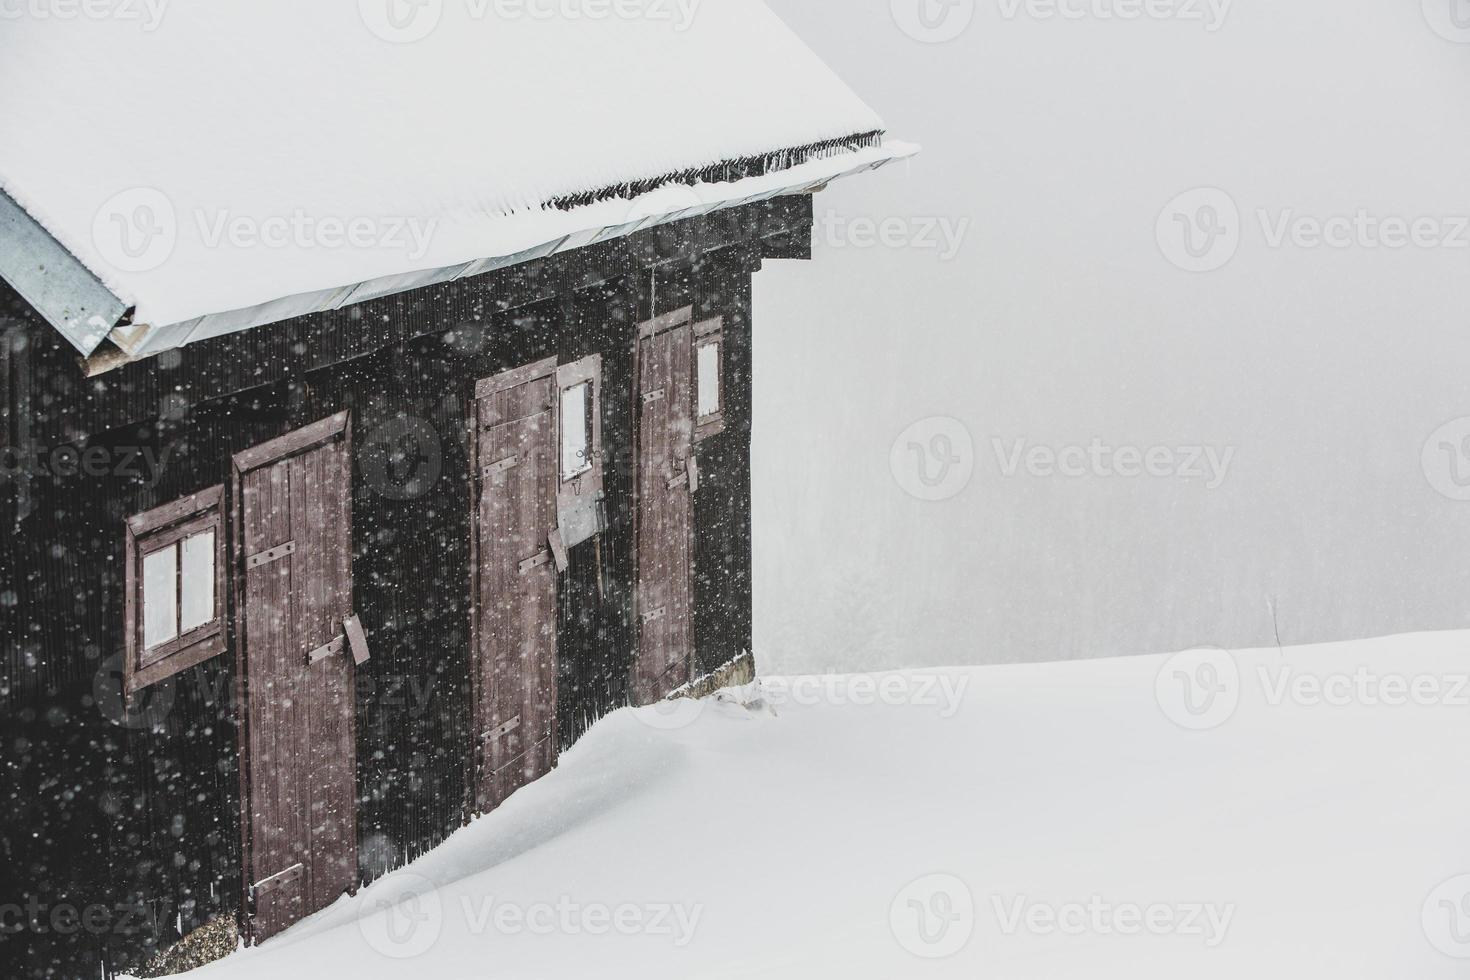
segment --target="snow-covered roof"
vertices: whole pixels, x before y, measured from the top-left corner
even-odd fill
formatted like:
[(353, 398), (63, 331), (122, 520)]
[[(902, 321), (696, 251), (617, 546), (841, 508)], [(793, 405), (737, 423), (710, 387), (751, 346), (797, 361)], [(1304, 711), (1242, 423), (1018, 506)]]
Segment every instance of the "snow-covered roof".
[(64, 4), (35, 1), (5, 15), (0, 43), (0, 273), (88, 355), (107, 337), (137, 357), (223, 333), (477, 272), (627, 233), (653, 223), (813, 187), (914, 152), (884, 140), (882, 122), (759, 0), (106, 0)]

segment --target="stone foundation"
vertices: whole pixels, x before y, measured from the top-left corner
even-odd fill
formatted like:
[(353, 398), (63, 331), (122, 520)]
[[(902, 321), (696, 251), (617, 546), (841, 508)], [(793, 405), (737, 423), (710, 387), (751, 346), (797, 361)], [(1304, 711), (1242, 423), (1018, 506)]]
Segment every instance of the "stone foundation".
[(708, 697), (725, 688), (748, 685), (754, 682), (756, 678), (755, 662), (752, 654), (747, 652), (708, 675), (695, 681), (671, 695), (670, 698), (687, 698), (698, 699)]
[(189, 971), (221, 959), (237, 950), (239, 946), (239, 933), (238, 924), (234, 916), (223, 916), (208, 923), (186, 936), (170, 948), (158, 954), (136, 975), (140, 978), (152, 978), (168, 976)]

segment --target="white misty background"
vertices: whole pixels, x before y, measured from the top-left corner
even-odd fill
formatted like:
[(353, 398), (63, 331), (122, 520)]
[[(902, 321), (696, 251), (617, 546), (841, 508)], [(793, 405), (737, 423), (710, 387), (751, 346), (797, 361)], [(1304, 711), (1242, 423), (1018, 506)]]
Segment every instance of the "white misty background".
[[(772, 0), (771, 6), (883, 114), (893, 135), (925, 145), (917, 162), (835, 186), (817, 199), (817, 217), (969, 220), (961, 250), (947, 262), (934, 249), (833, 247), (819, 231), (814, 263), (770, 263), (757, 279), (755, 504), (757, 649), (767, 671), (814, 671), (1089, 658), (1182, 649), (1290, 644), (1464, 626), (1470, 621), (1470, 506), (1437, 494), (1420, 465), (1426, 438), (1445, 422), (1470, 413), (1470, 250), (1267, 247), (1257, 209), (1326, 218), (1365, 209), (1379, 216), (1470, 216), (1470, 44), (1453, 44), (1430, 29), (1419, 0), (1236, 0), (1219, 31), (1188, 21), (1041, 21), (980, 0), (968, 31), (950, 44), (919, 44), (896, 27), (888, 0)], [(1237, 449), (1226, 483), (1210, 491), (1199, 480), (1003, 477), (991, 446), (992, 438), (1055, 445), (1205, 445)], [(1202, 185), (1225, 189), (1242, 211), (1240, 250), (1223, 270), (1194, 275), (1169, 264), (1155, 240), (1155, 220), (1172, 197)], [(889, 449), (900, 432), (928, 415), (960, 418), (976, 440), (975, 477), (959, 496), (939, 504), (914, 500), (890, 475)]]

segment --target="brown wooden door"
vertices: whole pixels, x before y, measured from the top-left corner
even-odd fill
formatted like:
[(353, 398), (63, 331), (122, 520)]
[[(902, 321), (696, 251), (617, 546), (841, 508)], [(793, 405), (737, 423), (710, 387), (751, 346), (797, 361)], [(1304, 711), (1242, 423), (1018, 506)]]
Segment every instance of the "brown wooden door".
[(244, 831), (251, 939), (259, 943), (358, 886), (354, 666), (343, 624), (352, 616), (351, 473), (346, 415), (341, 415), (235, 457), (241, 659), (246, 693), (242, 733)]
[(693, 495), (697, 487), (697, 467), (693, 454), (694, 421), (693, 328), (688, 308), (641, 326), (636, 365), (638, 384), (636, 446), (637, 471), (638, 655), (633, 682), (635, 700), (641, 704), (654, 703), (691, 681), (692, 641)]
[(476, 398), (474, 464), (476, 472), (473, 562), (473, 683), (475, 766), (472, 783), (477, 813), (491, 811), (518, 789), (551, 771), (558, 757), (557, 714), (557, 569), (550, 538), (557, 525), (557, 491), (558, 487), (556, 363), (554, 359), (518, 369), (480, 383)]

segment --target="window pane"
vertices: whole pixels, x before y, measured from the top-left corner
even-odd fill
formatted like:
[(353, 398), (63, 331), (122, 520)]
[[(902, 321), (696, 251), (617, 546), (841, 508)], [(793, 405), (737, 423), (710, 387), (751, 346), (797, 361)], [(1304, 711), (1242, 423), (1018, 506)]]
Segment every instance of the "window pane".
[(590, 457), (591, 441), (591, 416), (590, 412), (591, 386), (589, 381), (562, 391), (562, 428), (561, 467), (563, 479), (569, 479), (590, 469), (592, 464)]
[(145, 650), (156, 647), (178, 636), (177, 608), (178, 569), (177, 565), (178, 545), (170, 546), (143, 558), (143, 617)]
[(701, 418), (717, 414), (721, 411), (720, 396), (720, 346), (718, 342), (705, 345), (698, 349), (698, 413)]
[(182, 566), (182, 595), (179, 630), (182, 635), (215, 619), (215, 561), (216, 549), (215, 530), (210, 530), (190, 537), (182, 542), (181, 560)]

